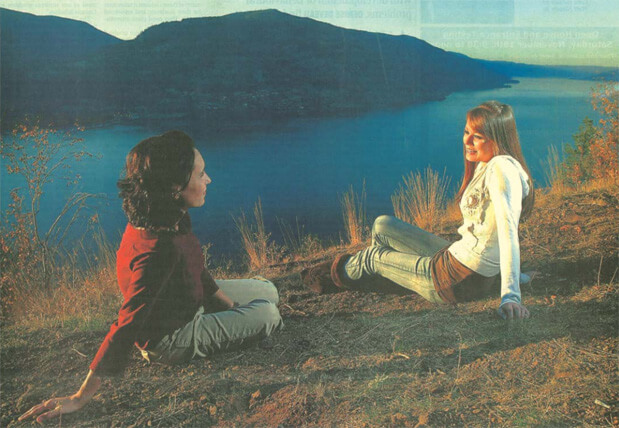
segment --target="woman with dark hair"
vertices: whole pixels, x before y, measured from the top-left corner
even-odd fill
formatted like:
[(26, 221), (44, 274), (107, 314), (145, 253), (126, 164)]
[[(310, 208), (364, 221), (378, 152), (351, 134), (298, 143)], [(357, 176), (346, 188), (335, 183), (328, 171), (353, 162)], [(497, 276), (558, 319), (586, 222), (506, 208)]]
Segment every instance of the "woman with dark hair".
[(117, 254), (117, 277), (124, 300), (116, 321), (111, 327), (90, 366), (90, 371), (78, 392), (70, 396), (47, 400), (33, 407), (19, 418), (37, 417), (38, 422), (78, 410), (88, 402), (100, 387), (103, 377), (122, 375), (133, 343), (147, 360), (168, 364), (185, 362), (194, 357), (204, 357), (216, 352), (237, 347), (265, 338), (283, 325), (276, 305), (279, 299), (275, 286), (263, 278), (240, 280), (214, 280), (206, 270), (200, 244), (192, 232), (188, 209), (203, 206), (210, 179), (204, 170), (204, 160), (188, 135), (179, 131), (170, 132), (143, 140), (132, 149), (127, 157), (125, 177), (118, 182), (125, 212), (129, 220)]
[(302, 271), (303, 282), (316, 292), (329, 292), (359, 288), (370, 283), (380, 287), (389, 282), (413, 291), (432, 302), (453, 304), (487, 295), (500, 275), (500, 289), (501, 301), (498, 311), (502, 318), (529, 318), (529, 312), (521, 302), (520, 281), (529, 279), (520, 273), (520, 256), (518, 232), (519, 221), (530, 214), (534, 200), (533, 182), (522, 153), (512, 108), (496, 101), (488, 101), (468, 112), (463, 138), (463, 152), (465, 168), (463, 181), (457, 196), (463, 216), (463, 225), (458, 229), (461, 239), (452, 243), (421, 229), (389, 216), (379, 216), (373, 224), (371, 246), (353, 255), (348, 254), (340, 255), (332, 262), (327, 262)]

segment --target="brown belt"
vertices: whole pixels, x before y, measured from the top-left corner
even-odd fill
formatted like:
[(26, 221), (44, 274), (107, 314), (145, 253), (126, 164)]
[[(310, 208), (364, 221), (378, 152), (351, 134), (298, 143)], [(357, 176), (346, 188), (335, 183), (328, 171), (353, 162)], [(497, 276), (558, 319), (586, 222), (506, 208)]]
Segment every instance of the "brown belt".
[(430, 266), (433, 283), (438, 294), (445, 302), (453, 304), (473, 300), (490, 295), (494, 290), (498, 284), (497, 278), (500, 276), (486, 277), (470, 269), (457, 260), (448, 250), (448, 245), (435, 254), (430, 262)]

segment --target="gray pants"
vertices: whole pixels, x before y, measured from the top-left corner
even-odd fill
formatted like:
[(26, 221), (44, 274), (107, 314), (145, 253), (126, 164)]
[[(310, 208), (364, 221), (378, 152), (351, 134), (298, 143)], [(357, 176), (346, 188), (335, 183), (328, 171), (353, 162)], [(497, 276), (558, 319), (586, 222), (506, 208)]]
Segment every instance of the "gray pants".
[(370, 279), (374, 275), (379, 275), (419, 294), (430, 302), (437, 303), (444, 303), (435, 290), (430, 271), (430, 262), (434, 254), (450, 243), (439, 237), (410, 224), (404, 222), (394, 217), (383, 215), (375, 220), (372, 230), (372, 242), (370, 246), (354, 255), (347, 261), (344, 267), (346, 275), (352, 280)]
[(216, 352), (234, 349), (246, 344), (254, 342), (267, 337), (273, 332), (284, 325), (276, 305), (279, 301), (278, 291), (271, 282), (263, 278), (257, 277), (252, 279), (216, 280), (217, 284), (224, 293), (234, 301), (239, 303), (239, 306), (225, 311), (214, 313), (204, 313), (204, 308), (200, 307), (193, 320), (181, 328), (166, 336), (152, 349), (148, 351), (142, 351), (143, 356), (149, 361), (167, 364), (175, 364), (185, 362), (195, 357), (205, 357)]

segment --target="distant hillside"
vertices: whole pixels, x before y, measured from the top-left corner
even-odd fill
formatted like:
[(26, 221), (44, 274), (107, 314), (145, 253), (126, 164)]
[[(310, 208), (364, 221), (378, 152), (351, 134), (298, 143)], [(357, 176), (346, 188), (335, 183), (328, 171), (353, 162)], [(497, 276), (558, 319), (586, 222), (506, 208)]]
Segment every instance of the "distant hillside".
[[(46, 106), (37, 105), (45, 99), (37, 94), (41, 87), (63, 85), (61, 76), (55, 76), (53, 71), (59, 64), (84, 58), (103, 47), (117, 44), (120, 40), (93, 27), (89, 24), (79, 21), (51, 16), (37, 16), (0, 8), (0, 37), (1, 71), (0, 76), (2, 96), (1, 100), (3, 129), (7, 129), (7, 119), (30, 113), (47, 114), (60, 106), (51, 102)], [(33, 81), (35, 75), (40, 76), (41, 82)], [(45, 70), (50, 71), (47, 76)]]
[[(5, 8), (0, 8), (0, 33), (2, 40), (2, 59), (15, 61), (20, 64), (30, 65), (50, 61), (56, 61), (80, 58), (98, 50), (99, 48), (120, 42), (120, 39), (103, 32), (84, 22), (52, 16), (37, 16), (32, 14), (13, 11)], [(11, 68), (16, 64), (10, 64)]]
[[(2, 92), (2, 116), (4, 124), (14, 122), (25, 114), (36, 115), (61, 123), (79, 119), (83, 122), (100, 123), (115, 118), (144, 122), (199, 122), (211, 126), (234, 126), (258, 119), (283, 119), (291, 117), (355, 114), (372, 109), (396, 107), (442, 98), (454, 91), (502, 86), (508, 82), (509, 77), (491, 70), (479, 61), (443, 51), (413, 37), (385, 35), (339, 28), (331, 25), (270, 10), (233, 14), (221, 17), (192, 19), (166, 23), (149, 28), (133, 40), (124, 42), (110, 37), (83, 23), (59, 18), (41, 17), (3, 10), (3, 86), (15, 89)], [(29, 69), (17, 77), (11, 61), (5, 61), (5, 52), (20, 52), (23, 64), (42, 54), (46, 65)], [(59, 31), (29, 33), (39, 22)], [(46, 34), (48, 46), (26, 43), (37, 38), (37, 34)], [(58, 46), (71, 43), (70, 55)], [(4, 38), (5, 20), (12, 36)], [(89, 38), (78, 32), (91, 30)]]
[(549, 66), (525, 64), (506, 61), (495, 61), (479, 60), (490, 69), (498, 73), (505, 74), (513, 77), (554, 78), (565, 78), (589, 80), (617, 80), (619, 76), (618, 68), (597, 66)]

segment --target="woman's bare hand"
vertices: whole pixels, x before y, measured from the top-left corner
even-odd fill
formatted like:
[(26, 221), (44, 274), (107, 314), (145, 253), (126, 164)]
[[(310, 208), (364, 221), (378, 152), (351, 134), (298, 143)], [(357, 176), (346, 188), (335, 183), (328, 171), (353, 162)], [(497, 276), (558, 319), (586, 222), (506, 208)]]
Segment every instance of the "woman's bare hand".
[(71, 413), (77, 411), (89, 402), (101, 385), (102, 380), (90, 370), (80, 389), (76, 394), (70, 396), (50, 399), (32, 407), (32, 408), (18, 418), (19, 422), (31, 417), (36, 417), (36, 421), (41, 423), (64, 414)]
[(37, 422), (41, 423), (58, 416), (62, 414), (71, 413), (81, 409), (86, 403), (74, 396), (66, 396), (68, 397), (54, 398), (50, 399), (32, 407), (29, 411), (20, 416), (18, 420), (21, 421), (31, 417), (36, 418)]
[(508, 302), (500, 306), (498, 311), (500, 316), (504, 319), (508, 320), (517, 319), (522, 319), (529, 318), (530, 314), (526, 307), (521, 304)]
[(216, 311), (224, 311), (232, 308), (235, 306), (235, 302), (230, 299), (220, 288), (216, 293), (213, 294), (212, 298)]

